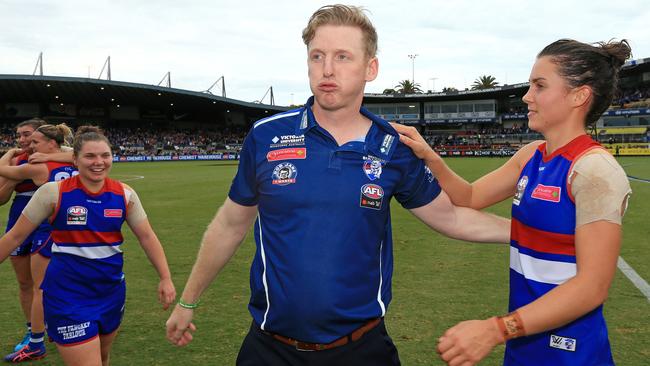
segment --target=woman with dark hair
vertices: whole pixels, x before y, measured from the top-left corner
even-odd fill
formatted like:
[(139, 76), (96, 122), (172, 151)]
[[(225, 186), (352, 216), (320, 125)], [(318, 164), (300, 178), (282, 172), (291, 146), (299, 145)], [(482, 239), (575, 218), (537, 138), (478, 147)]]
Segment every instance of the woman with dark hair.
[(79, 171), (78, 175), (64, 181), (48, 183), (39, 188), (23, 211), (15, 226), (0, 240), (0, 261), (4, 260), (8, 255), (39, 223), (48, 218), (52, 226), (52, 259), (48, 267), (42, 284), (45, 319), (48, 325), (48, 334), (57, 345), (58, 350), (66, 365), (92, 366), (109, 365), (110, 350), (121, 322), (125, 300), (125, 286), (121, 245), (123, 241), (121, 230), (122, 224), (126, 221), (159, 275), (158, 296), (165, 309), (175, 300), (175, 291), (163, 249), (148, 220), (135, 191), (125, 184), (107, 177), (112, 165), (112, 155), (109, 142), (97, 127), (83, 126), (77, 130), (73, 148), (74, 162)]
[(586, 134), (585, 129), (596, 122), (610, 105), (617, 86), (619, 69), (632, 52), (626, 40), (589, 44), (563, 39), (550, 44), (539, 53), (530, 75), (530, 88), (523, 98), (528, 107), (529, 128), (540, 133), (546, 138), (523, 147), (504, 165), (470, 184), (450, 170), (413, 128), (396, 125), (402, 141), (424, 160), (455, 204), (481, 209), (513, 196), (510, 256), (510, 289), (509, 314), (482, 320), (464, 321), (447, 330), (439, 340), (437, 349), (442, 359), (451, 365), (473, 365), (485, 357), (496, 345), (506, 342), (504, 365), (614, 365), (602, 309), (615, 274), (622, 234), (621, 223), (631, 191), (625, 172), (610, 154)]
[[(25, 260), (21, 263), (28, 263), (33, 288), (29, 305), (29, 313), (30, 335), (17, 345), (17, 349), (5, 357), (5, 361), (20, 362), (46, 357), (46, 350), (44, 340), (45, 324), (43, 318), (42, 293), (40, 286), (46, 269), (50, 260), (52, 243), (51, 234), (51, 228), (48, 223), (42, 222), (35, 231), (31, 232), (28, 240), (21, 241), (21, 246), (12, 252), (12, 258), (29, 255), (29, 260)], [(56, 181), (68, 178), (77, 173), (71, 163), (48, 162), (40, 164), (25, 164), (28, 157), (21, 149), (10, 149), (0, 160), (0, 176), (13, 181), (23, 181), (16, 186), (17, 196), (12, 206), (8, 228), (13, 227), (17, 221), (23, 208), (35, 190), (40, 186), (50, 181)], [(55, 125), (43, 124), (37, 127), (29, 136), (24, 138), (23, 134), (35, 125), (28, 124), (18, 127), (21, 134), (20, 139), (30, 141), (29, 149), (33, 152), (43, 154), (44, 156), (62, 153), (62, 147), (72, 142), (72, 132), (69, 127), (64, 124)], [(9, 165), (13, 162), (17, 161), (19, 165)]]

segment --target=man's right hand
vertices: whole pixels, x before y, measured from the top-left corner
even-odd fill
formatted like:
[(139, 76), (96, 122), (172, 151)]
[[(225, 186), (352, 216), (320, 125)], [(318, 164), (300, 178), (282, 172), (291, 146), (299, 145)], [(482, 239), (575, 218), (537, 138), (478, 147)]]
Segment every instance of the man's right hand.
[(191, 342), (193, 338), (193, 332), (196, 331), (196, 327), (192, 322), (193, 314), (193, 310), (183, 308), (179, 305), (176, 306), (166, 323), (166, 335), (168, 340), (173, 344), (177, 346), (184, 346)]

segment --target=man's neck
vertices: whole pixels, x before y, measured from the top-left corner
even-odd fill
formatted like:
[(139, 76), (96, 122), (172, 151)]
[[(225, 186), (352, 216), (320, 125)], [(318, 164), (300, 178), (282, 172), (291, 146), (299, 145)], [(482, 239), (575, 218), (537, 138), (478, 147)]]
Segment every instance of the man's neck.
[(315, 118), (319, 125), (330, 133), (334, 138), (339, 146), (351, 141), (365, 137), (372, 123), (369, 119), (360, 113), (360, 106), (351, 108), (343, 108), (335, 110), (326, 110), (322, 108), (315, 103), (312, 109)]

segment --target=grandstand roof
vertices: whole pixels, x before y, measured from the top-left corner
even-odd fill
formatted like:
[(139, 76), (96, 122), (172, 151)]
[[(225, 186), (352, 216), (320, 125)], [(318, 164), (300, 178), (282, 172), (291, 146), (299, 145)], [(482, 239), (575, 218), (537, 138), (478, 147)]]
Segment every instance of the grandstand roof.
[[(441, 92), (428, 94), (424, 93), (416, 94), (391, 94), (393, 95), (365, 93), (364, 100), (365, 103), (385, 103), (430, 102), (487, 99), (503, 99), (511, 96), (516, 97), (520, 97), (524, 95), (528, 88), (529, 82), (523, 82), (517, 84), (505, 85), (487, 89), (477, 90), (470, 90), (447, 92)], [(624, 77), (635, 74), (639, 74), (650, 71), (650, 58), (639, 59), (627, 61), (621, 69), (620, 76)]]
[(469, 100), (488, 99), (503, 99), (511, 96), (516, 97), (520, 97), (524, 95), (528, 88), (529, 82), (500, 86), (488, 89), (444, 92), (429, 94), (394, 94), (390, 95), (380, 94), (365, 94), (364, 99), (365, 103), (379, 102), (382, 103), (393, 102), (397, 103), (402, 102), (428, 102)]
[(144, 108), (159, 109), (163, 110), (173, 107), (174, 111), (180, 113), (186, 111), (190, 111), (199, 113), (220, 110), (230, 109), (240, 111), (247, 115), (263, 117), (267, 115), (287, 110), (287, 107), (276, 106), (246, 102), (214, 95), (209, 93), (192, 91), (159, 86), (119, 81), (86, 78), (51, 76), (14, 75), (0, 74), (0, 103), (62, 103), (101, 107), (116, 105), (134, 105)]

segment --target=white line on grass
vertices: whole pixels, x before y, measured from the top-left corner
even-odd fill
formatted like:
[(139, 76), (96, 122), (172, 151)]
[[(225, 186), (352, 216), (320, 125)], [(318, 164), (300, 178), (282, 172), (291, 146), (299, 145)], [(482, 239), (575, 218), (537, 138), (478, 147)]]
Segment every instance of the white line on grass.
[[(640, 276), (638, 274), (623, 258), (619, 256), (617, 266), (623, 273), (641, 292), (650, 302), (650, 285)], [(648, 180), (630, 176), (627, 176), (629, 180), (637, 181), (644, 183), (650, 183), (650, 180)]]
[[(123, 182), (133, 181), (136, 180), (142, 179), (146, 178), (144, 176), (136, 175), (116, 175), (118, 176), (114, 176), (113, 178)], [(125, 177), (126, 178), (121, 178), (121, 177)]]
[(629, 180), (645, 183), (650, 183), (650, 180), (640, 178), (629, 176), (627, 176)]
[(620, 256), (617, 263), (618, 267), (623, 273), (641, 292), (650, 302), (650, 285), (641, 277), (637, 273), (633, 268), (629, 266), (627, 262)]

